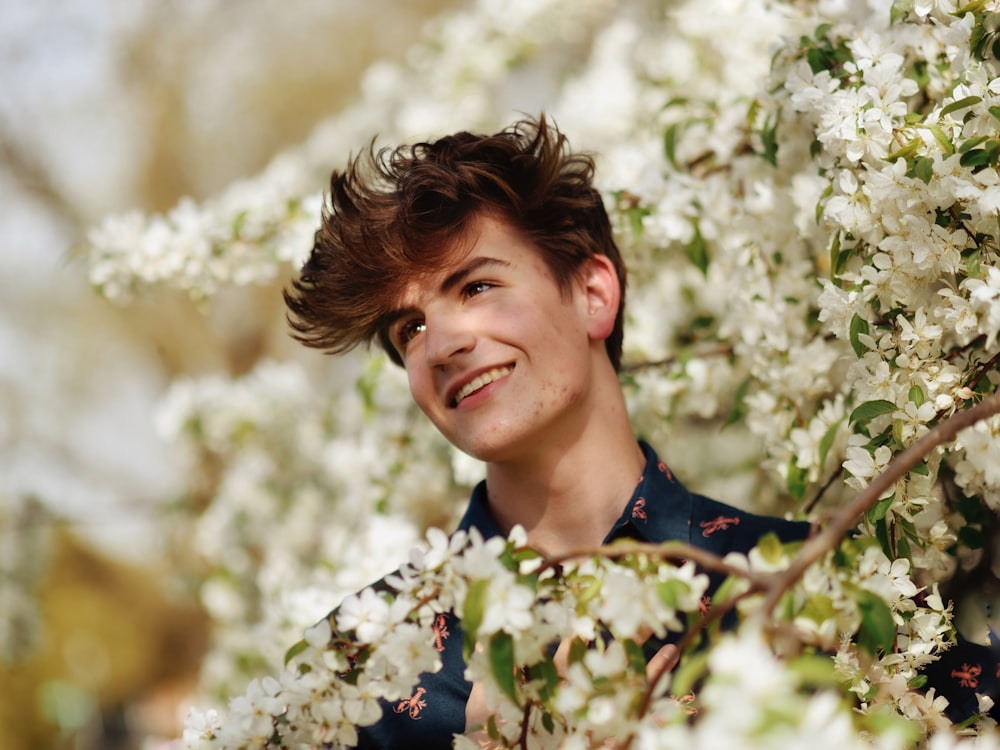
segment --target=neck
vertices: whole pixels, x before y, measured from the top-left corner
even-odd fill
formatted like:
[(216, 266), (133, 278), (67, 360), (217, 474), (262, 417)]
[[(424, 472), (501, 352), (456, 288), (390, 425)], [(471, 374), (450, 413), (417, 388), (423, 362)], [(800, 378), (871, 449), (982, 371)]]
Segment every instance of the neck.
[(558, 555), (573, 550), (599, 546), (629, 501), (642, 474), (645, 458), (631, 430), (620, 389), (616, 389), (617, 398), (605, 399), (603, 408), (578, 431), (548, 446), (513, 460), (488, 464), (486, 478), (491, 512), (507, 534), (516, 524), (525, 527), (529, 545), (548, 555)]

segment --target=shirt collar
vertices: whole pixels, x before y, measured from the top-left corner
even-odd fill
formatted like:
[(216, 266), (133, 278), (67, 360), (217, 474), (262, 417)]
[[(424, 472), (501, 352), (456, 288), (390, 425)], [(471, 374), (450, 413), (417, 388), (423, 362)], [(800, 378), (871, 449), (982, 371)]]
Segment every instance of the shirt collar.
[[(691, 495), (675, 477), (669, 468), (658, 456), (652, 447), (643, 441), (638, 441), (646, 460), (645, 467), (633, 493), (622, 514), (605, 537), (604, 544), (619, 538), (631, 538), (650, 542), (673, 541), (690, 542), (692, 503)], [(468, 507), (458, 526), (460, 530), (476, 529), (486, 538), (504, 535), (489, 509), (486, 484), (483, 480), (473, 490)]]

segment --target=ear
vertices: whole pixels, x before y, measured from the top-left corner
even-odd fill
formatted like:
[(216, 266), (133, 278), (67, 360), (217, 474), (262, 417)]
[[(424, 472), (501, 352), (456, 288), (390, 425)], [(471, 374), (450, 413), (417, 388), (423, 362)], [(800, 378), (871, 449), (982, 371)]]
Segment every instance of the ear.
[(612, 333), (617, 317), (621, 294), (618, 276), (612, 261), (603, 255), (593, 255), (585, 263), (584, 288), (587, 307), (587, 325), (589, 337), (595, 341), (604, 341)]

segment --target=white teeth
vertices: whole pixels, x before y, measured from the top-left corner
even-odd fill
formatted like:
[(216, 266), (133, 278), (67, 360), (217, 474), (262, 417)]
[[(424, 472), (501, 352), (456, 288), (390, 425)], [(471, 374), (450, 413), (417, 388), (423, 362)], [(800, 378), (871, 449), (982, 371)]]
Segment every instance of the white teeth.
[(492, 369), (478, 376), (460, 389), (455, 397), (455, 404), (456, 406), (463, 400), (474, 392), (508, 374), (513, 370), (509, 367), (501, 367)]

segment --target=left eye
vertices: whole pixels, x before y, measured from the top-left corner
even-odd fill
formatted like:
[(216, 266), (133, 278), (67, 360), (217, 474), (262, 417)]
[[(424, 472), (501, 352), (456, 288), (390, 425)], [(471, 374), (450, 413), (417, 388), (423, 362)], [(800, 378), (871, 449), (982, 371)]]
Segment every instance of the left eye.
[(466, 285), (463, 291), (466, 297), (473, 297), (489, 289), (494, 285), (489, 282), (483, 281), (477, 281)]

